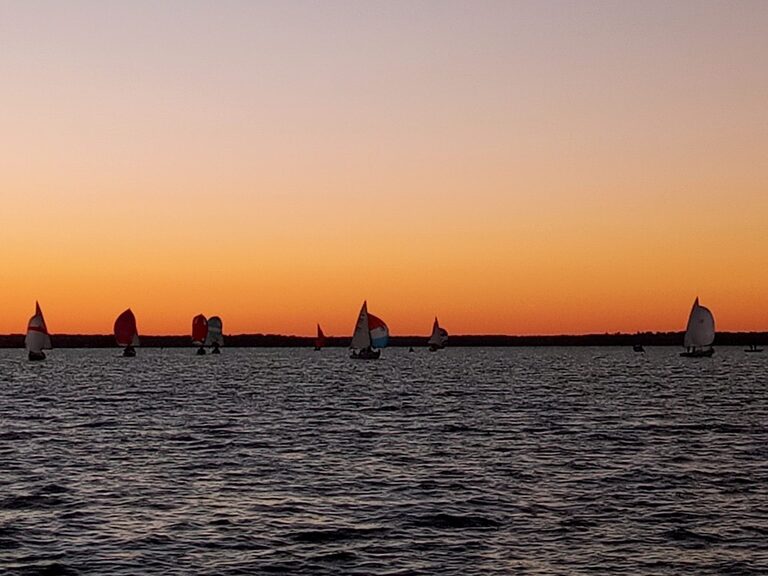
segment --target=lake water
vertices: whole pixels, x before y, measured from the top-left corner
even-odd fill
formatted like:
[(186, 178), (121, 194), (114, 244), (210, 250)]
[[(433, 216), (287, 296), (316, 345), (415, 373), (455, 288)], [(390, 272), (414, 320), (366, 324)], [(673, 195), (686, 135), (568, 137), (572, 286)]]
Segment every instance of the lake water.
[(118, 350), (53, 350), (43, 363), (27, 363), (23, 350), (0, 350), (0, 572), (12, 574), (381, 574), (643, 574), (768, 574), (768, 355), (720, 347), (713, 359), (681, 359), (676, 348), (650, 348), (645, 355), (618, 348), (557, 348), (447, 349), (438, 353), (387, 348), (378, 362), (350, 362), (344, 349), (224, 349), (221, 356), (196, 357), (192, 349), (139, 349), (137, 359), (121, 359)]

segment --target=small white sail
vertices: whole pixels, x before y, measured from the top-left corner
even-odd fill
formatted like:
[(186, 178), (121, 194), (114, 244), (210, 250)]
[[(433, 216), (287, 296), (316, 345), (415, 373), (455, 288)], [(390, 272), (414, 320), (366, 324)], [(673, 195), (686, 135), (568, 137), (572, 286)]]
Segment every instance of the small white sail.
[(713, 343), (715, 335), (715, 327), (713, 315), (709, 309), (699, 305), (699, 301), (697, 297), (691, 310), (684, 339), (684, 346), (688, 348), (709, 346)]
[(36, 313), (29, 319), (27, 333), (25, 339), (25, 347), (30, 352), (38, 354), (44, 349), (51, 349), (52, 347), (50, 336), (48, 332), (42, 312), (38, 304), (36, 302)]
[(428, 342), (431, 347), (440, 348), (444, 347), (448, 339), (447, 331), (440, 327), (436, 316), (433, 325), (433, 330)]
[(371, 337), (369, 329), (367, 306), (367, 302), (364, 302), (360, 311), (351, 342), (350, 347), (356, 349), (360, 349), (369, 348), (371, 345)]

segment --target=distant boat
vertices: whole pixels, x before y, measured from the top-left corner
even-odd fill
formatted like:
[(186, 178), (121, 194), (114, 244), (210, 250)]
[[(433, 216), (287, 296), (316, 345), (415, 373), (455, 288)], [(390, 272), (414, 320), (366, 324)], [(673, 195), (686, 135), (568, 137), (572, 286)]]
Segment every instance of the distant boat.
[(41, 360), (47, 358), (42, 349), (51, 349), (52, 347), (50, 336), (39, 303), (36, 302), (36, 310), (34, 315), (30, 318), (25, 339), (25, 346), (28, 352), (28, 359), (32, 361)]
[(321, 350), (326, 344), (326, 338), (318, 322), (317, 327), (317, 334), (314, 343), (314, 349), (317, 351)]
[(350, 358), (357, 359), (378, 359), (380, 356), (380, 349), (386, 347), (389, 335), (388, 328), (382, 320), (367, 311), (367, 302), (364, 302), (361, 308), (354, 331), (350, 346), (351, 350)]
[(715, 327), (713, 315), (709, 309), (699, 305), (699, 300), (697, 296), (692, 307), (689, 317), (686, 331), (684, 339), (684, 344), (686, 351), (681, 353), (680, 356), (687, 357), (711, 357), (714, 353), (712, 346), (715, 335)]
[(139, 346), (139, 340), (135, 316), (129, 308), (118, 316), (114, 324), (114, 333), (118, 345), (124, 347), (123, 357), (134, 357), (136, 354), (135, 346)]
[(445, 347), (448, 338), (448, 334), (446, 330), (440, 327), (437, 317), (435, 317), (433, 325), (432, 333), (428, 341), (429, 350), (434, 352)]
[(635, 344), (634, 346), (633, 344), (633, 351), (636, 352), (642, 353), (645, 352), (643, 345), (639, 344)]
[(221, 317), (214, 316), (208, 319), (207, 327), (208, 329), (205, 344), (212, 347), (212, 354), (220, 354), (220, 346), (223, 346), (222, 323)]
[(193, 318), (192, 323), (192, 338), (193, 344), (199, 346), (197, 352), (198, 355), (205, 355), (206, 353), (204, 346), (209, 330), (208, 321), (202, 313)]
[(756, 344), (752, 344), (748, 346), (750, 347), (746, 349), (743, 351), (750, 353), (756, 353), (763, 352), (763, 349), (758, 347)]

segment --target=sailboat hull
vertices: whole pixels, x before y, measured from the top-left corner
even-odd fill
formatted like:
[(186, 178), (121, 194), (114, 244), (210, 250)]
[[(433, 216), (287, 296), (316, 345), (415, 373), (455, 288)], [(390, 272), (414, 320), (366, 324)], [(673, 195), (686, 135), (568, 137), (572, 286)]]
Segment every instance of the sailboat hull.
[(131, 346), (127, 346), (124, 350), (122, 356), (125, 357), (134, 357), (136, 356), (136, 352), (135, 348)]
[(28, 359), (31, 361), (37, 361), (44, 360), (46, 357), (45, 353), (41, 351), (37, 352), (29, 351), (28, 355)]
[(682, 357), (694, 358), (711, 357), (714, 353), (714, 348), (709, 348), (707, 349), (698, 349), (688, 350), (679, 354)]
[(368, 348), (357, 351), (353, 351), (350, 356), (351, 359), (368, 360), (372, 360), (379, 359), (381, 353), (380, 350), (373, 350)]
[(196, 354), (199, 355), (205, 355), (206, 353), (206, 351), (202, 346), (198, 348)]

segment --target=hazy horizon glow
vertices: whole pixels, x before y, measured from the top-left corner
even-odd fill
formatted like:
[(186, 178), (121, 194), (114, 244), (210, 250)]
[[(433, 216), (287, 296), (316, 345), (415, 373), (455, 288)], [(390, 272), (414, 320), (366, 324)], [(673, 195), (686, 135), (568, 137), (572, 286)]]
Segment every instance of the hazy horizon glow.
[(435, 314), (450, 333), (555, 334), (683, 330), (694, 297), (713, 311), (719, 330), (768, 330), (768, 106), (768, 2), (671, 2), (533, 1), (430, 2), (186, 1), (112, 3), (73, 0), (0, 3), (0, 211), (0, 333), (22, 332), (39, 299), (52, 333), (110, 333), (116, 315), (131, 306), (142, 334), (188, 333), (194, 314), (221, 315), (225, 333), (279, 333), (311, 335), (319, 321), (328, 335), (350, 335), (362, 300), (398, 334), (429, 334)]

